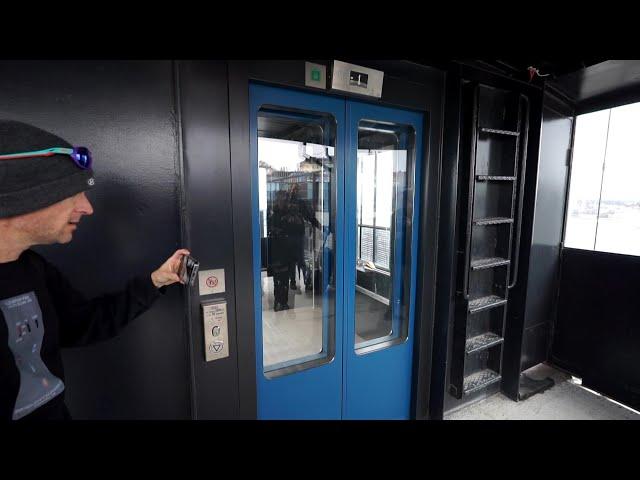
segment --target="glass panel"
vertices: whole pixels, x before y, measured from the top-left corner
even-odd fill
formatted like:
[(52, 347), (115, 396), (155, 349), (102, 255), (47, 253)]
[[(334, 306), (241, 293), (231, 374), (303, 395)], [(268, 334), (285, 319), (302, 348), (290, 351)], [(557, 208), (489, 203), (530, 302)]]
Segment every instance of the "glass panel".
[(358, 204), (360, 208), (361, 223), (367, 225), (374, 225), (374, 211), (375, 207), (374, 198), (375, 190), (370, 187), (374, 184), (376, 176), (375, 169), (375, 155), (368, 152), (363, 152), (362, 156), (358, 155), (358, 163), (359, 167), (358, 172), (358, 176), (362, 179), (358, 184), (358, 190), (360, 193)]
[(373, 262), (373, 229), (370, 227), (361, 227), (362, 236), (361, 241), (361, 260), (368, 262)]
[(409, 318), (411, 222), (413, 214), (413, 160), (415, 140), (413, 127), (362, 120), (358, 128), (357, 176), (356, 180), (357, 204), (356, 218), (357, 228), (355, 304), (355, 347), (358, 353), (366, 353), (363, 349), (391, 341), (399, 342), (407, 338), (408, 322)]
[(640, 189), (638, 185), (640, 178), (640, 137), (637, 132), (640, 121), (640, 102), (612, 109), (609, 126), (601, 196), (597, 226), (595, 250), (632, 255), (640, 255)]
[(262, 317), (263, 335), (263, 369), (270, 377), (314, 366), (332, 360), (335, 349), (335, 259), (333, 240), (335, 225), (335, 179), (334, 158), (336, 123), (332, 116), (262, 108), (258, 115), (258, 147), (260, 228), (262, 245), (261, 254)]
[(380, 268), (388, 270), (390, 266), (389, 254), (390, 252), (390, 230), (386, 229), (378, 228), (376, 229), (375, 258), (375, 264)]
[[(391, 151), (381, 151), (376, 157), (376, 175), (378, 179), (375, 190), (376, 195), (375, 208), (375, 220), (376, 227), (382, 227), (391, 228), (393, 197), (393, 186), (394, 162), (395, 152)], [(385, 182), (380, 180), (385, 178)]]
[(566, 247), (592, 250), (594, 248), (598, 208), (601, 190), (602, 176), (602, 169), (604, 160), (609, 119), (609, 110), (602, 111), (578, 116), (576, 122), (572, 163), (565, 242)]

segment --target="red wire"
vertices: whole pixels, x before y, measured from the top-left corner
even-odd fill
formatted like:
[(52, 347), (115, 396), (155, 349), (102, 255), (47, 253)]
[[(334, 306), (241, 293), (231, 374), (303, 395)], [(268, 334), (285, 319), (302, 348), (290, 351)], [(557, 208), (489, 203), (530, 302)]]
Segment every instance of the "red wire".
[(0, 160), (7, 160), (21, 158), (42, 157), (51, 156), (55, 154), (54, 152), (47, 152), (49, 153), (35, 155), (31, 156), (18, 155), (4, 156), (0, 156), (5, 158), (0, 158)]

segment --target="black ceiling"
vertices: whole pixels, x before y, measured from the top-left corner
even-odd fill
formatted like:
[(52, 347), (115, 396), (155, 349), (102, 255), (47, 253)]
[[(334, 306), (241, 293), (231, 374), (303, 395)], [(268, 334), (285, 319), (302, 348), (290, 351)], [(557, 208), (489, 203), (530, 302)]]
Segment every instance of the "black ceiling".
[[(505, 75), (515, 79), (539, 85), (546, 84), (548, 88), (569, 103), (578, 114), (640, 101), (640, 60), (609, 60), (602, 58), (593, 58), (578, 60), (548, 60), (525, 58), (523, 59), (489, 60), (474, 60), (467, 63)], [(529, 67), (534, 67), (539, 73), (531, 78)]]
[(516, 75), (520, 74), (528, 78), (528, 67), (532, 67), (537, 68), (542, 75), (548, 75), (556, 78), (566, 74), (572, 73), (607, 60), (603, 58), (595, 58), (579, 60), (545, 60), (544, 59), (523, 59), (489, 60), (484, 62), (509, 74)]

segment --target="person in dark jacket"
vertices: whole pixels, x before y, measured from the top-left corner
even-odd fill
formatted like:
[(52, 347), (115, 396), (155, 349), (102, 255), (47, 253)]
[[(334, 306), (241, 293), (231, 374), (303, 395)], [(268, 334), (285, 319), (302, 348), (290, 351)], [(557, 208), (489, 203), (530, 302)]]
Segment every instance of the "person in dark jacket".
[(30, 248), (36, 245), (69, 243), (83, 216), (93, 214), (93, 209), (84, 192), (95, 185), (90, 152), (85, 147), (74, 147), (54, 134), (21, 122), (0, 120), (0, 419), (11, 420), (71, 419), (64, 401), (65, 381), (60, 348), (90, 344), (114, 337), (130, 322), (148, 309), (168, 285), (179, 282), (178, 271), (181, 258), (189, 250), (179, 249), (151, 274), (135, 277), (129, 282), (124, 291), (89, 300), (75, 290), (57, 269)]
[(275, 193), (273, 202), (268, 214), (267, 224), (269, 247), (269, 270), (273, 276), (274, 290), (274, 311), (286, 310), (290, 308), (288, 302), (288, 286), (290, 273), (294, 259), (289, 231), (289, 225), (290, 219), (288, 197), (286, 191), (280, 190)]
[(288, 214), (289, 222), (287, 223), (292, 259), (290, 263), (290, 286), (293, 290), (297, 289), (296, 279), (298, 271), (302, 270), (305, 286), (305, 290), (311, 290), (311, 276), (306, 263), (305, 256), (306, 224), (308, 223), (314, 228), (321, 229), (321, 226), (308, 202), (300, 196), (299, 185), (294, 183), (289, 189), (288, 194)]
[(274, 288), (274, 311), (289, 309), (288, 299), (289, 285), (292, 290), (297, 290), (296, 277), (298, 268), (302, 271), (307, 291), (311, 289), (311, 274), (308, 270), (304, 256), (304, 250), (306, 227), (307, 221), (313, 228), (322, 228), (308, 203), (299, 195), (299, 185), (291, 184), (287, 190), (279, 190), (275, 193), (273, 203), (268, 213), (267, 226), (270, 245), (270, 261), (269, 270), (273, 276)]

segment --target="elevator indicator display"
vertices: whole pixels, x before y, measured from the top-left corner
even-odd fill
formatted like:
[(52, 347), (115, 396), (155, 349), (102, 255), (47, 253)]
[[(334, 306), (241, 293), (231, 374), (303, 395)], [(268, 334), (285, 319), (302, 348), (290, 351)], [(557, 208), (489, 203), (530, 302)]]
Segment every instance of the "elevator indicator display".
[(379, 98), (382, 98), (382, 89), (384, 76), (384, 72), (362, 66), (334, 60), (333, 65), (331, 79), (331, 89)]
[(350, 73), (350, 85), (357, 86), (367, 89), (368, 78), (368, 75), (364, 73), (359, 72), (352, 70)]

